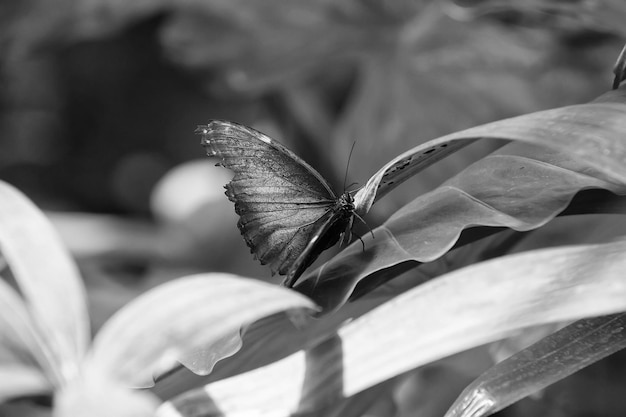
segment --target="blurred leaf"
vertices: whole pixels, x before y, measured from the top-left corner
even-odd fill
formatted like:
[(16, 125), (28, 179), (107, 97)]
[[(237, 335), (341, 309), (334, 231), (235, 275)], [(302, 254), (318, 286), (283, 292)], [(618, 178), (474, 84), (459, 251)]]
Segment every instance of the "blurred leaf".
[(19, 365), (6, 365), (2, 364), (0, 367), (0, 403), (16, 397), (32, 396), (48, 394), (53, 390), (49, 381), (45, 378), (40, 369)]
[(190, 161), (176, 166), (164, 175), (154, 187), (151, 197), (151, 211), (161, 221), (167, 223), (173, 223), (185, 221), (196, 211), (204, 205), (216, 201), (222, 201), (224, 195), (222, 186), (232, 178), (232, 173), (215, 166), (215, 161), (203, 159)]
[(20, 192), (8, 184), (0, 182), (0, 247), (24, 298), (35, 328), (36, 335), (41, 335), (37, 342), (45, 353), (50, 377), (58, 383), (74, 378), (78, 371), (78, 364), (85, 352), (89, 339), (89, 325), (82, 280), (76, 267), (53, 228), (40, 210), (36, 207)]
[(76, 259), (88, 259), (108, 258), (117, 259), (160, 259), (164, 257), (160, 250), (163, 245), (162, 237), (156, 227), (150, 222), (110, 215), (75, 212), (50, 212), (46, 213), (68, 249)]
[[(59, 383), (54, 372), (60, 372), (55, 367), (54, 358), (50, 358), (50, 353), (41, 342), (39, 335), (23, 302), (15, 291), (1, 279), (0, 282), (0, 400), (51, 390), (51, 383)], [(43, 370), (47, 370), (47, 375), (44, 375)]]
[(512, 2), (507, 0), (486, 0), (471, 2), (458, 0), (451, 1), (448, 7), (449, 13), (459, 19), (468, 20), (487, 15), (511, 15), (516, 12), (520, 19), (528, 23), (533, 21), (537, 24), (547, 25), (578, 30), (585, 28), (594, 29), (599, 31), (620, 34), (626, 33), (621, 23), (626, 15), (626, 5), (621, 0), (605, 0), (594, 2), (590, 2), (582, 0), (565, 1), (557, 0), (525, 0)]
[(39, 344), (39, 337), (34, 324), (22, 300), (12, 287), (9, 286), (4, 280), (0, 279), (0, 363), (5, 364), (14, 360), (19, 360), (22, 365), (34, 365), (36, 360), (40, 366), (45, 367), (50, 359), (46, 356), (47, 352)]
[(375, 20), (358, 25), (350, 23), (348, 16), (344, 16), (330, 1), (296, 1), (272, 0), (261, 3), (245, 0), (236, 2), (213, 2), (213, 9), (209, 15), (193, 10), (176, 14), (168, 23), (162, 33), (163, 46), (171, 59), (188, 68), (210, 70), (215, 79), (211, 80), (213, 91), (233, 90), (240, 92), (259, 93), (297, 81), (324, 70), (332, 62), (334, 67), (339, 67), (355, 57), (367, 44), (367, 39), (375, 39), (377, 24)]
[[(152, 376), (168, 370), (177, 362), (199, 347), (210, 345), (253, 321), (271, 314), (291, 309), (314, 309), (314, 304), (300, 294), (266, 283), (225, 274), (203, 274), (183, 278), (162, 285), (147, 292), (117, 312), (101, 329), (95, 338), (89, 362), (95, 370), (114, 377), (132, 385), (152, 385)], [(231, 347), (233, 341), (226, 338), (224, 342)]]
[(112, 416), (123, 417), (152, 417), (159, 404), (158, 398), (143, 390), (132, 390), (122, 385), (117, 381), (108, 379), (105, 375), (91, 375), (83, 379), (75, 380), (62, 390), (56, 392), (54, 398), (53, 417), (72, 417), (77, 416), (108, 417)]
[(174, 415), (173, 407), (183, 415), (236, 415), (253, 409), (259, 415), (286, 415), (297, 410), (303, 412), (343, 397), (348, 397), (396, 375), (452, 354), (504, 337), (518, 329), (539, 324), (626, 311), (626, 284), (623, 279), (623, 271), (626, 266), (626, 241), (608, 244), (576, 246), (534, 251), (500, 258), (461, 269), (420, 286), (403, 294), (339, 329), (338, 334), (306, 352), (301, 351), (283, 360), (251, 372), (210, 384), (202, 389), (187, 392), (161, 407), (159, 417)]
[(11, 416), (28, 417), (51, 417), (51, 413), (50, 408), (35, 404), (26, 402), (20, 402), (16, 403), (10, 403), (0, 404), (0, 414), (7, 417)]
[(581, 1), (581, 9), (577, 16), (584, 25), (600, 31), (614, 33), (622, 36), (626, 35), (626, 29), (623, 24), (626, 14), (626, 3), (619, 0), (604, 0), (599, 2), (589, 2)]
[(117, 0), (92, 0), (76, 3), (76, 33), (83, 37), (98, 37), (115, 32), (135, 21), (165, 12), (169, 13), (160, 34), (166, 55), (185, 67), (202, 71), (211, 78), (217, 77), (213, 84), (219, 90), (229, 89), (258, 92), (284, 84), (287, 80), (302, 79), (314, 71), (324, 71), (329, 61), (334, 61), (336, 66), (355, 55), (369, 40), (376, 39), (376, 28), (382, 26), (379, 9), (369, 11), (358, 1), (344, 2), (340, 5), (324, 0), (270, 0), (260, 3), (248, 0), (225, 1), (221, 0), (176, 2), (167, 0), (129, 3)]
[(608, 316), (581, 320), (545, 338), (496, 365), (483, 374), (468, 386), (446, 413), (445, 417), (477, 417), (490, 415), (533, 393), (550, 385), (626, 347), (626, 313)]

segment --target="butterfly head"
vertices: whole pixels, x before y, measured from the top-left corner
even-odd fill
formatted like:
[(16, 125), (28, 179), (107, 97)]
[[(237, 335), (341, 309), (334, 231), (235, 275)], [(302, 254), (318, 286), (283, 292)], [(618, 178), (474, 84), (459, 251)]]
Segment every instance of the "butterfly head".
[(345, 211), (351, 213), (355, 211), (354, 197), (348, 192), (344, 192), (339, 198), (338, 201), (338, 205)]

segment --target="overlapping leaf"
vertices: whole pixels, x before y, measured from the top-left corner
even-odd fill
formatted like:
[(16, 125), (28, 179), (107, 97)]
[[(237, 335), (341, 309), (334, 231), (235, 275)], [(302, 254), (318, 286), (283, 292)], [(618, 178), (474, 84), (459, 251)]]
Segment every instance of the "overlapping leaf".
[(626, 265), (626, 241), (611, 244), (585, 245), (533, 251), (501, 258), (468, 267), (446, 275), (413, 289), (341, 328), (336, 335), (307, 352), (300, 352), (272, 365), (209, 385), (201, 389), (184, 394), (161, 409), (161, 416), (171, 416), (175, 407), (184, 417), (202, 411), (209, 415), (231, 415), (254, 411), (259, 415), (286, 415), (290, 412), (310, 410), (342, 397), (348, 397), (403, 372), (460, 351), (504, 337), (514, 331), (533, 325), (626, 311), (626, 283), (623, 279), (623, 269)]
[(445, 417), (476, 417), (490, 415), (523, 398), (558, 381), (589, 365), (626, 347), (626, 312), (613, 315), (581, 320), (566, 327), (497, 364), (479, 377), (467, 387), (447, 412)]
[[(536, 113), (496, 122), (446, 136), (423, 145), (396, 158), (398, 162), (411, 152), (455, 141), (469, 141), (484, 136), (544, 145), (549, 148), (531, 147), (522, 144), (514, 145), (479, 161), (435, 190), (419, 197), (394, 214), (388, 221), (374, 231), (375, 238), (364, 235), (365, 250), (356, 242), (308, 277), (296, 288), (312, 297), (326, 309), (334, 309), (343, 303), (360, 280), (374, 273), (404, 262), (428, 262), (440, 257), (452, 247), (464, 229), (477, 226), (504, 227), (520, 230), (530, 230), (546, 223), (563, 210), (578, 191), (593, 188), (601, 188), (620, 194), (626, 194), (626, 107), (622, 90), (587, 105), (573, 106)], [(371, 179), (371, 188), (376, 190), (376, 181), (382, 178), (383, 169)]]
[[(259, 281), (240, 278), (225, 274), (202, 274), (183, 278), (162, 285), (141, 296), (118, 312), (104, 325), (95, 338), (89, 361), (93, 369), (132, 385), (151, 385), (153, 375), (170, 369), (176, 361), (183, 360), (191, 353), (198, 359), (197, 348), (211, 346), (222, 339), (231, 345), (239, 341), (225, 336), (239, 331), (241, 327), (267, 315), (290, 309), (314, 309), (314, 305), (310, 300), (294, 292)], [(208, 357), (209, 363), (198, 364), (199, 368), (210, 368), (214, 362), (221, 359)], [(232, 353), (226, 349), (226, 357)]]

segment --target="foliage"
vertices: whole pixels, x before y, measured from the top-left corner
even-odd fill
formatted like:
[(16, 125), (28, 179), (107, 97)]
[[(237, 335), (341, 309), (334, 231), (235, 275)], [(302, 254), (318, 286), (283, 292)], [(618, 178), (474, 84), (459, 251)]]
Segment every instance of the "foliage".
[[(597, 404), (598, 390), (624, 390), (619, 350), (625, 346), (626, 285), (624, 281), (626, 165), (626, 89), (608, 92), (611, 65), (620, 50), (626, 6), (619, 0), (597, 2), (537, 0), (419, 1), (322, 0), (220, 1), (28, 1), (3, 5), (1, 32), (3, 97), (0, 130), (0, 175), (45, 208), (104, 211), (129, 217), (42, 212), (16, 188), (0, 182), (0, 247), (5, 264), (0, 274), (0, 413), (26, 415), (290, 415), (421, 415), (484, 416), (514, 404), (501, 415), (623, 415), (626, 408), (619, 394)], [(252, 125), (283, 141), (339, 186), (352, 142), (357, 140), (349, 174), (373, 189), (380, 178), (374, 171), (445, 143), (455, 152), (445, 159), (430, 158), (402, 179), (405, 183), (376, 202), (365, 218), (374, 235), (361, 228), (361, 238), (318, 265), (291, 291), (239, 276), (204, 272), (210, 270), (264, 278), (268, 272), (253, 263), (237, 231), (232, 207), (217, 190), (228, 178), (202, 165), (160, 178), (172, 166), (203, 154), (191, 131), (209, 118), (230, 119)], [(89, 310), (94, 336), (90, 342)]]

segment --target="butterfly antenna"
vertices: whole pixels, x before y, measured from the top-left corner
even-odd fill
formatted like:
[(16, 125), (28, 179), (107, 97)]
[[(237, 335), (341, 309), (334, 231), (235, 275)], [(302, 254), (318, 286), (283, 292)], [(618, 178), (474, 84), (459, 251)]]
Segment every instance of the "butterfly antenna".
[(344, 192), (346, 189), (346, 185), (350, 162), (352, 154), (356, 144), (356, 139), (352, 144), (348, 159), (344, 177), (343, 188)]
[(346, 187), (344, 188), (349, 189), (352, 187), (359, 184), (357, 183), (359, 182), (353, 182), (350, 184)]

